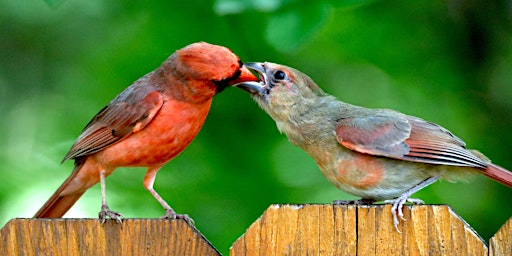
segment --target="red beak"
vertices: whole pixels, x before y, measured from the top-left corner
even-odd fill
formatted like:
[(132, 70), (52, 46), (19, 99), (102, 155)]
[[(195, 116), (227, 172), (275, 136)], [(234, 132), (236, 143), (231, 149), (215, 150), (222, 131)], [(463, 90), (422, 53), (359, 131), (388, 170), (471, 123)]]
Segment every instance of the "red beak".
[(250, 71), (244, 66), (242, 66), (240, 76), (234, 80), (229, 83), (231, 84), (235, 84), (245, 82), (249, 82), (254, 81), (252, 82), (257, 82), (260, 80)]

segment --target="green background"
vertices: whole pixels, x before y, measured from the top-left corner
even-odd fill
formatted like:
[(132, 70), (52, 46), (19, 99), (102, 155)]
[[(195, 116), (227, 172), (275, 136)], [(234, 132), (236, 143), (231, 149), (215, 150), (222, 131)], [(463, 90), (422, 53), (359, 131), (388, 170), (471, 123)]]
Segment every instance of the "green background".
[[(118, 93), (135, 80), (159, 66), (174, 51), (196, 41), (204, 41), (229, 47), (245, 61), (269, 61), (293, 66), (312, 77), (324, 90), (347, 102), (368, 107), (391, 108), (441, 124), (466, 141), (469, 148), (479, 149), (495, 162), (512, 170), (510, 147), (512, 143), (512, 41), (510, 1), (336, 1), (260, 0), (172, 1), (130, 1), (78, 0), (56, 1), (30, 0), (22, 1), (0, 0), (0, 168), (0, 227), (14, 217), (30, 217), (70, 173), (73, 165), (71, 161), (61, 165), (60, 161), (88, 121)], [(208, 119), (195, 141), (179, 156), (159, 172), (154, 186), (176, 211), (189, 214), (195, 221), (197, 227), (221, 252), (226, 253), (230, 245), (273, 203), (329, 203), (333, 200), (356, 198), (338, 190), (324, 178), (309, 156), (289, 143), (277, 130), (273, 121), (241, 90), (229, 89), (216, 96)], [(450, 204), (486, 241), (512, 214), (512, 190), (478, 174), (467, 183), (439, 182), (414, 195), (431, 204)], [(145, 169), (118, 169), (107, 181), (107, 194), (111, 208), (120, 211), (127, 218), (151, 218), (163, 215), (161, 207), (141, 185)], [(69, 213), (68, 217), (96, 217), (100, 207), (99, 186), (95, 186), (82, 197)]]

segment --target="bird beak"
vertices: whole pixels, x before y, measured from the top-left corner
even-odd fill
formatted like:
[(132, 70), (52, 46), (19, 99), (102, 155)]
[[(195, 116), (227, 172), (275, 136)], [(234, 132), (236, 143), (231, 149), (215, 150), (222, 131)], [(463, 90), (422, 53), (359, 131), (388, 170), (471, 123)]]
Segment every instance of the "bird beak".
[(255, 76), (247, 67), (243, 66), (242, 66), (240, 75), (229, 83), (234, 84), (246, 82), (255, 82), (259, 81), (258, 77)]
[(249, 69), (254, 71), (260, 75), (264, 75), (265, 73), (265, 71), (263, 63), (257, 62), (248, 62), (243, 65)]
[(244, 63), (244, 66), (248, 69), (253, 71), (259, 75), (261, 81), (260, 82), (254, 81), (248, 81), (235, 84), (233, 85), (248, 92), (254, 95), (260, 95), (260, 97), (265, 90), (266, 92), (265, 79), (265, 70), (263, 66), (263, 63), (255, 62), (251, 62), (247, 63)]

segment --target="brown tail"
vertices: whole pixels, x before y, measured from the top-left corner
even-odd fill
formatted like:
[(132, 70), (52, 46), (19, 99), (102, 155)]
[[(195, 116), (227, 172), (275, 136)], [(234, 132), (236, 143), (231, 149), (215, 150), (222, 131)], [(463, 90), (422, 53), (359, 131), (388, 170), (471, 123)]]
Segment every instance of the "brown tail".
[(494, 164), (489, 164), (489, 166), (485, 169), (484, 170), (483, 174), (484, 174), (490, 178), (495, 180), (507, 186), (512, 188), (512, 172), (511, 172), (506, 169)]
[(79, 161), (76, 161), (74, 169), (72, 173), (47, 201), (39, 210), (34, 216), (34, 218), (59, 218), (63, 216), (74, 204), (82, 195), (84, 192), (60, 196), (61, 193), (69, 184), (75, 177), (81, 167), (82, 167), (83, 163), (79, 163)]

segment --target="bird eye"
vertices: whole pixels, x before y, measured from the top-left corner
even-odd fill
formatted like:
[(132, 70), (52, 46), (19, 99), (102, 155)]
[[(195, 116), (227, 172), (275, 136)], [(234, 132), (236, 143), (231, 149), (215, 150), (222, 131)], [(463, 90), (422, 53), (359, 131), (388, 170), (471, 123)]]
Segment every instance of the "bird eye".
[(282, 80), (286, 78), (286, 73), (280, 70), (279, 70), (275, 72), (274, 75), (274, 79), (278, 80)]

